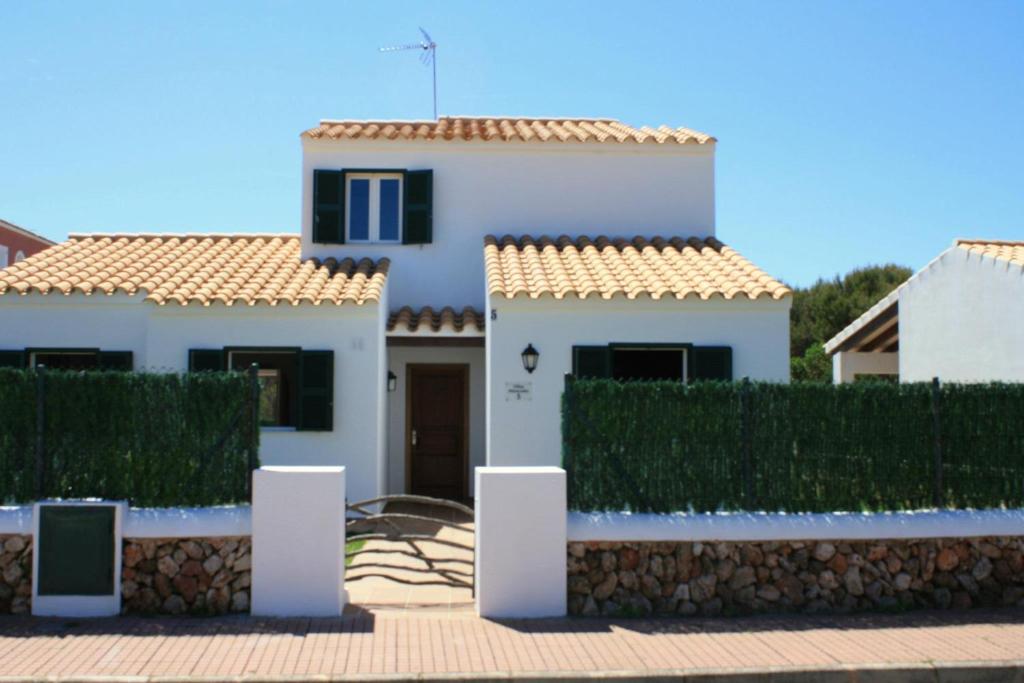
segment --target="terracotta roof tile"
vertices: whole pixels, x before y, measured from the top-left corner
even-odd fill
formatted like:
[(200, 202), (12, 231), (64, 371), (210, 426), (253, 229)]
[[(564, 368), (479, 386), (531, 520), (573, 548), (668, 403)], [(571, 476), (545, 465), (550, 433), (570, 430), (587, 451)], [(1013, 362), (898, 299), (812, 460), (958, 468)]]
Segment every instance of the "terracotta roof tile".
[(570, 142), (616, 144), (626, 143), (643, 144), (707, 144), (717, 141), (712, 136), (684, 127), (637, 128), (612, 119), (446, 117), (442, 117), (435, 121), (384, 121), (324, 120), (316, 127), (302, 132), (302, 138), (341, 140), (346, 139), (460, 141), (549, 142)]
[(556, 299), (597, 297), (608, 299), (620, 296), (628, 299), (672, 297), (676, 299), (697, 298), (705, 300), (717, 297), (728, 299), (740, 297), (781, 299), (792, 294), (788, 288), (759, 269), (735, 251), (714, 238), (635, 238), (631, 240), (599, 238), (502, 237), (488, 236), (485, 240), (485, 262), (489, 294), (511, 299), (520, 296), (534, 298), (549, 296)]
[(1013, 241), (970, 239), (957, 239), (956, 246), (972, 253), (987, 256), (1009, 262), (1018, 265), (1024, 266), (1024, 241)]
[(388, 269), (388, 260), (352, 259), (300, 259), (300, 238), (296, 235), (239, 235), (222, 236), (200, 235), (76, 235), (0, 272), (0, 294), (40, 294), (81, 292), (85, 295), (145, 292), (145, 300), (161, 305), (169, 303), (210, 305), (216, 302), (228, 305), (353, 303), (359, 305), (380, 300)]
[(464, 307), (460, 312), (456, 312), (452, 307), (445, 307), (437, 311), (431, 307), (426, 307), (416, 310), (407, 306), (397, 311), (392, 312), (388, 321), (387, 328), (388, 332), (403, 331), (412, 333), (421, 332), (434, 332), (449, 331), (459, 333), (482, 333), (485, 329), (484, 315), (471, 307)]

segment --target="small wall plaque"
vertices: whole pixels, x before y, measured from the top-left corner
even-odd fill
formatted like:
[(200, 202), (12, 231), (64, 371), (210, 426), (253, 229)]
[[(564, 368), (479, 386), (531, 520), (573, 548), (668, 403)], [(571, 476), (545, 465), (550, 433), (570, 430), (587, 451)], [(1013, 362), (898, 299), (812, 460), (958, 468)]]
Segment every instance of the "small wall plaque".
[(505, 382), (505, 390), (506, 402), (528, 402), (532, 400), (532, 382)]

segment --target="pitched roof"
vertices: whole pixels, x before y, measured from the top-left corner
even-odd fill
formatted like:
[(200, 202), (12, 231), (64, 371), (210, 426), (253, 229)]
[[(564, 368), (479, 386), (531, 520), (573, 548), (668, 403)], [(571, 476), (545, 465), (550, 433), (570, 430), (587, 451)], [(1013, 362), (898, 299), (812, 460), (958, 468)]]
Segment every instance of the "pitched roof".
[[(1024, 268), (1024, 242), (980, 239), (955, 239), (952, 247), (944, 251), (905, 282), (901, 284), (825, 343), (824, 349), (827, 354), (832, 354), (838, 351), (857, 351), (862, 347), (859, 343), (864, 331), (870, 331), (872, 327), (881, 329), (880, 324), (898, 324), (898, 305), (900, 292), (912, 282), (917, 281), (940, 264), (943, 258), (955, 250), (967, 252), (968, 254), (993, 258)], [(884, 350), (874, 345), (871, 350), (879, 351)]]
[(127, 294), (146, 293), (145, 300), (161, 305), (173, 302), (183, 305), (222, 303), (226, 305), (331, 304), (353, 303), (359, 305), (380, 300), (388, 269), (388, 261), (300, 259), (300, 238), (296, 235), (73, 235), (67, 240), (0, 271), (0, 295), (40, 293)]
[(6, 229), (38, 241), (45, 245), (51, 245), (55, 244), (53, 241), (43, 236), (21, 227), (3, 219), (0, 219), (0, 229)]
[(444, 307), (437, 311), (429, 306), (416, 310), (407, 306), (390, 314), (387, 326), (388, 333), (435, 334), (444, 332), (457, 334), (476, 335), (482, 334), (486, 328), (483, 314), (468, 306), (457, 312), (451, 307)]
[(735, 251), (714, 238), (627, 239), (592, 238), (487, 236), (485, 240), (485, 261), (489, 294), (510, 299), (518, 297), (563, 299), (569, 297), (611, 299), (617, 297), (632, 299), (643, 297), (708, 300), (714, 298), (782, 299), (792, 294), (788, 288), (759, 269)]
[(1024, 266), (1024, 241), (1014, 241), (971, 239), (957, 239), (954, 245), (971, 253), (990, 257)]
[(322, 120), (319, 126), (302, 132), (302, 138), (341, 140), (346, 139), (460, 141), (549, 142), (554, 143), (565, 142), (617, 144), (622, 143), (645, 144), (700, 144), (715, 143), (715, 137), (684, 127), (671, 128), (667, 126), (637, 128), (613, 119), (491, 117), (469, 117), (457, 116), (425, 121), (378, 120), (374, 121), (342, 120)]

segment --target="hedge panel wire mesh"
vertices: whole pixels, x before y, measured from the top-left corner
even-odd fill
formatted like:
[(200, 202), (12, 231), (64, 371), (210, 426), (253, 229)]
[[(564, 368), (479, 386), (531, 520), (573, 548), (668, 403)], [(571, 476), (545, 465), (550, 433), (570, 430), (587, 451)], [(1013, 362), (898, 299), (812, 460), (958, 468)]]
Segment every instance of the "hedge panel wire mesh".
[(623, 510), (645, 512), (744, 510), (811, 512), (1014, 506), (1024, 505), (1024, 385), (944, 385), (871, 382), (841, 385), (816, 384), (627, 382), (609, 380), (570, 380), (563, 395), (563, 466), (567, 469), (570, 507), (576, 510)]
[[(254, 428), (249, 378), (243, 373), (160, 374), (99, 371), (82, 372), (47, 370), (40, 383), (37, 370), (0, 369), (0, 498), (8, 502), (25, 502), (43, 498), (85, 498), (125, 499), (138, 506), (213, 505), (247, 501), (250, 455), (258, 446), (258, 429)], [(42, 429), (37, 431), (38, 389), (42, 388)], [(37, 479), (37, 468), (41, 459), (41, 479)]]

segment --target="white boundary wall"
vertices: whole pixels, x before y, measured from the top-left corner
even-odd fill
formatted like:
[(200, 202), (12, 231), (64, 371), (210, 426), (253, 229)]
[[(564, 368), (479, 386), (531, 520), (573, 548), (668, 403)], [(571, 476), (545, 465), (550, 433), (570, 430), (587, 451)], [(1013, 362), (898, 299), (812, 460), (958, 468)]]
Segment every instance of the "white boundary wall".
[(479, 616), (495, 618), (530, 618), (563, 616), (567, 613), (566, 572), (566, 470), (554, 467), (478, 467), (476, 471), (475, 524), (476, 542), (475, 565), (476, 608)]
[(865, 540), (975, 537), (986, 536), (1024, 536), (1024, 509), (890, 512), (876, 513), (838, 513), (804, 514), (764, 513), (652, 514), (569, 512), (567, 531), (569, 541), (599, 541), (614, 542), (645, 541), (788, 541), (811, 540)]
[[(251, 510), (250, 506), (222, 506), (201, 508), (133, 508), (125, 510), (123, 524), (123, 538), (187, 538), (249, 536), (252, 532)], [(0, 506), (0, 534), (33, 535), (33, 505)]]
[(344, 467), (262, 467), (253, 473), (252, 553), (252, 615), (273, 617), (340, 617), (346, 602), (344, 584), (346, 492)]
[(16, 506), (0, 506), (0, 534), (30, 535), (34, 533), (33, 524), (34, 518), (32, 505), (20, 505)]

